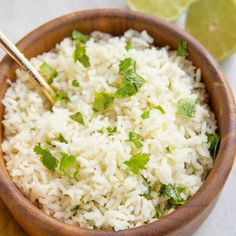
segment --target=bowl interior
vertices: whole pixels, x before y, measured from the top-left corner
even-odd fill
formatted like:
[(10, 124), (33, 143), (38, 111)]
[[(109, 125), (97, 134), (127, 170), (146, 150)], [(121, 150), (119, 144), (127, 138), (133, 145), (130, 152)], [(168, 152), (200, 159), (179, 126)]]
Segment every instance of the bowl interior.
[[(113, 35), (120, 35), (130, 28), (140, 31), (145, 30), (155, 39), (155, 45), (160, 46), (164, 46), (168, 45), (172, 49), (176, 49), (179, 41), (183, 40), (188, 42), (189, 58), (197, 68), (201, 68), (202, 72), (202, 78), (205, 84), (210, 97), (210, 103), (216, 115), (221, 141), (217, 157), (213, 168), (203, 185), (194, 197), (187, 203), (171, 214), (158, 221), (148, 225), (122, 231), (115, 234), (124, 235), (143, 235), (144, 231), (148, 235), (162, 235), (166, 234), (173, 235), (184, 235), (189, 234), (201, 223), (215, 203), (217, 196), (221, 189), (232, 166), (235, 153), (235, 149), (234, 144), (236, 140), (235, 133), (235, 111), (234, 100), (228, 84), (214, 59), (209, 55), (205, 49), (190, 36), (173, 26), (160, 20), (138, 13), (134, 13), (122, 10), (110, 10), (104, 9), (100, 10), (93, 10), (69, 14), (45, 24), (28, 35), (20, 41), (17, 45), (28, 59), (51, 49), (64, 38), (71, 35), (72, 30), (77, 29), (84, 33), (88, 34), (96, 30), (109, 33)], [(7, 172), (1, 152), (0, 163), (0, 183), (1, 187), (0, 194), (4, 201), (15, 216), (25, 229), (33, 235), (114, 235), (112, 231), (91, 230), (81, 229), (61, 223), (44, 214), (26, 199), (22, 195), (12, 182)], [(0, 65), (0, 99), (3, 99), (7, 86), (6, 79), (15, 80), (15, 70), (17, 66), (9, 57), (5, 57)], [(3, 119), (4, 107), (0, 104), (0, 114), (1, 120)], [(3, 128), (1, 125), (0, 132), (0, 140), (2, 143), (3, 135)], [(33, 228), (31, 220), (35, 220), (34, 224)]]

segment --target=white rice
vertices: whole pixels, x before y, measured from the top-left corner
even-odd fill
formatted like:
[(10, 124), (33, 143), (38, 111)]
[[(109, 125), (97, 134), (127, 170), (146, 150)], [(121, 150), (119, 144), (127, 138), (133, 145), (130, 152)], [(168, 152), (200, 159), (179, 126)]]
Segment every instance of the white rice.
[[(2, 145), (8, 170), (13, 180), (18, 187), (31, 201), (39, 206), (45, 213), (54, 217), (63, 222), (87, 228), (113, 229), (117, 231), (141, 225), (155, 220), (155, 207), (159, 204), (166, 204), (166, 199), (159, 195), (160, 184), (174, 184), (184, 186), (185, 190), (181, 196), (184, 200), (195, 193), (202, 184), (207, 172), (211, 169), (213, 162), (208, 150), (209, 146), (206, 133), (213, 133), (216, 129), (216, 123), (214, 115), (207, 104), (207, 96), (204, 85), (201, 81), (201, 71), (193, 66), (191, 62), (181, 57), (176, 57), (176, 51), (170, 51), (168, 47), (158, 48), (152, 46), (153, 39), (145, 32), (140, 33), (130, 30), (120, 37), (115, 37), (99, 32), (93, 32), (87, 44), (87, 53), (91, 62), (91, 68), (86, 69), (78, 62), (74, 63), (72, 55), (74, 50), (74, 43), (71, 38), (66, 38), (51, 51), (33, 58), (31, 62), (37, 68), (45, 61), (57, 70), (58, 74), (52, 85), (56, 91), (66, 91), (70, 99), (69, 103), (57, 102), (51, 111), (47, 110), (43, 99), (28, 82), (28, 77), (25, 72), (18, 70), (16, 82), (11, 82), (2, 103), (6, 106), (4, 119), (5, 139)], [(94, 116), (92, 106), (96, 92), (103, 91), (110, 93), (116, 92), (116, 88), (111, 85), (121, 80), (119, 73), (119, 62), (128, 57), (135, 59), (138, 65), (137, 72), (145, 79), (145, 83), (136, 95), (128, 98), (116, 98), (109, 109)], [(59, 159), (61, 151), (75, 155), (80, 167), (78, 180), (57, 172), (53, 174), (45, 168), (33, 149), (36, 144), (40, 143), (44, 146), (46, 140), (55, 140), (61, 133), (69, 143), (51, 142), (56, 147), (49, 151)], [(127, 141), (128, 135), (132, 131), (139, 134), (144, 138), (142, 152), (149, 153), (150, 157), (145, 169), (141, 170), (139, 174), (135, 175), (126, 171), (125, 161), (129, 160), (134, 147), (132, 143)], [(199, 102), (197, 106), (195, 118), (182, 118), (176, 115), (177, 103), (180, 98), (196, 98)], [(148, 109), (148, 103), (161, 105), (165, 110), (166, 114), (162, 114), (157, 110), (151, 110), (149, 119), (142, 119), (141, 114)], [(79, 110), (83, 116), (85, 126), (79, 124), (68, 117)], [(116, 126), (118, 131), (110, 136), (106, 132), (102, 134), (95, 131)], [(151, 201), (141, 195), (148, 191), (151, 186)], [(134, 49), (126, 51), (125, 46), (130, 39)], [(80, 88), (72, 87), (71, 82), (76, 79), (80, 84)], [(81, 205), (77, 211), (72, 210), (76, 205)], [(171, 208), (164, 213), (166, 215), (175, 209)], [(166, 151), (167, 146), (171, 147), (172, 153)]]

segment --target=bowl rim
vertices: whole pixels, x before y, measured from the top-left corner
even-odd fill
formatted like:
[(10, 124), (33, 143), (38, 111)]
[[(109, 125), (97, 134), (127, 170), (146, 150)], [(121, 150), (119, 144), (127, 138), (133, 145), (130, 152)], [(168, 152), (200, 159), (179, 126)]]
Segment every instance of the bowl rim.
[[(168, 232), (173, 232), (179, 227), (187, 222), (191, 221), (211, 203), (215, 201), (215, 196), (218, 195), (222, 188), (233, 165), (236, 149), (236, 134), (235, 136), (236, 122), (235, 102), (232, 92), (226, 79), (217, 63), (204, 47), (199, 44), (194, 38), (182, 30), (157, 18), (152, 17), (143, 13), (134, 12), (121, 9), (91, 9), (71, 13), (61, 16), (49, 21), (31, 32), (21, 39), (16, 45), (20, 48), (24, 47), (29, 39), (32, 39), (40, 34), (46, 29), (49, 31), (55, 29), (56, 25), (58, 26), (59, 21), (64, 23), (75, 20), (78, 18), (88, 17), (94, 14), (98, 16), (104, 14), (104, 12), (108, 13), (108, 17), (138, 18), (143, 21), (152, 22), (156, 25), (160, 25), (166, 29), (174, 32), (189, 42), (197, 49), (203, 58), (211, 65), (218, 77), (218, 81), (225, 93), (224, 99), (228, 102), (227, 130), (230, 130), (226, 139), (221, 141), (217, 157), (212, 169), (200, 188), (188, 202), (173, 212), (157, 221), (144, 225), (133, 228), (122, 230), (117, 232), (110, 230), (88, 229), (70, 225), (61, 222), (51, 216), (46, 215), (43, 211), (39, 209), (35, 206), (20, 192), (11, 179), (6, 178), (7, 173), (2, 154), (0, 157), (0, 195), (7, 206), (7, 198), (13, 198), (16, 203), (31, 216), (47, 226), (54, 228), (64, 229), (64, 230), (75, 234), (104, 235), (111, 235), (118, 234), (127, 235), (127, 233), (140, 233), (149, 228), (155, 233), (155, 227), (168, 227), (170, 221), (175, 222), (170, 228)], [(9, 56), (5, 56), (0, 64), (0, 70), (5, 68), (3, 66), (11, 60)], [(0, 72), (0, 80), (4, 76), (4, 72)], [(209, 196), (209, 191), (213, 191), (215, 193)], [(206, 186), (211, 189), (206, 189)]]

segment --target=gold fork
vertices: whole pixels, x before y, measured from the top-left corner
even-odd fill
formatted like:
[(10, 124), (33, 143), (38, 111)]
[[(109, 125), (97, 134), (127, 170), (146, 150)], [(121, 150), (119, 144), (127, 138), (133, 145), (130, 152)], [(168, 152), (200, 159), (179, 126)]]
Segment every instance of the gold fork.
[(17, 63), (20, 67), (30, 75), (30, 79), (34, 86), (42, 92), (47, 98), (52, 106), (54, 105), (55, 101), (55, 92), (42, 76), (39, 73), (31, 64), (29, 61), (20, 51), (7, 37), (0, 29), (0, 45), (8, 55), (10, 55)]

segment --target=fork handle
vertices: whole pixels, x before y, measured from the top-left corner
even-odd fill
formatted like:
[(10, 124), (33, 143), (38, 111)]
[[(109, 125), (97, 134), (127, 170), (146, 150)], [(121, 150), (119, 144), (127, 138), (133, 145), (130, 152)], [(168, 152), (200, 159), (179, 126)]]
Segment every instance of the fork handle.
[(39, 73), (19, 50), (7, 37), (0, 29), (0, 45), (6, 53), (12, 57), (17, 63), (20, 67), (30, 75), (30, 79), (33, 84), (47, 97), (51, 104), (52, 106), (55, 102), (55, 93), (53, 89), (51, 87)]

